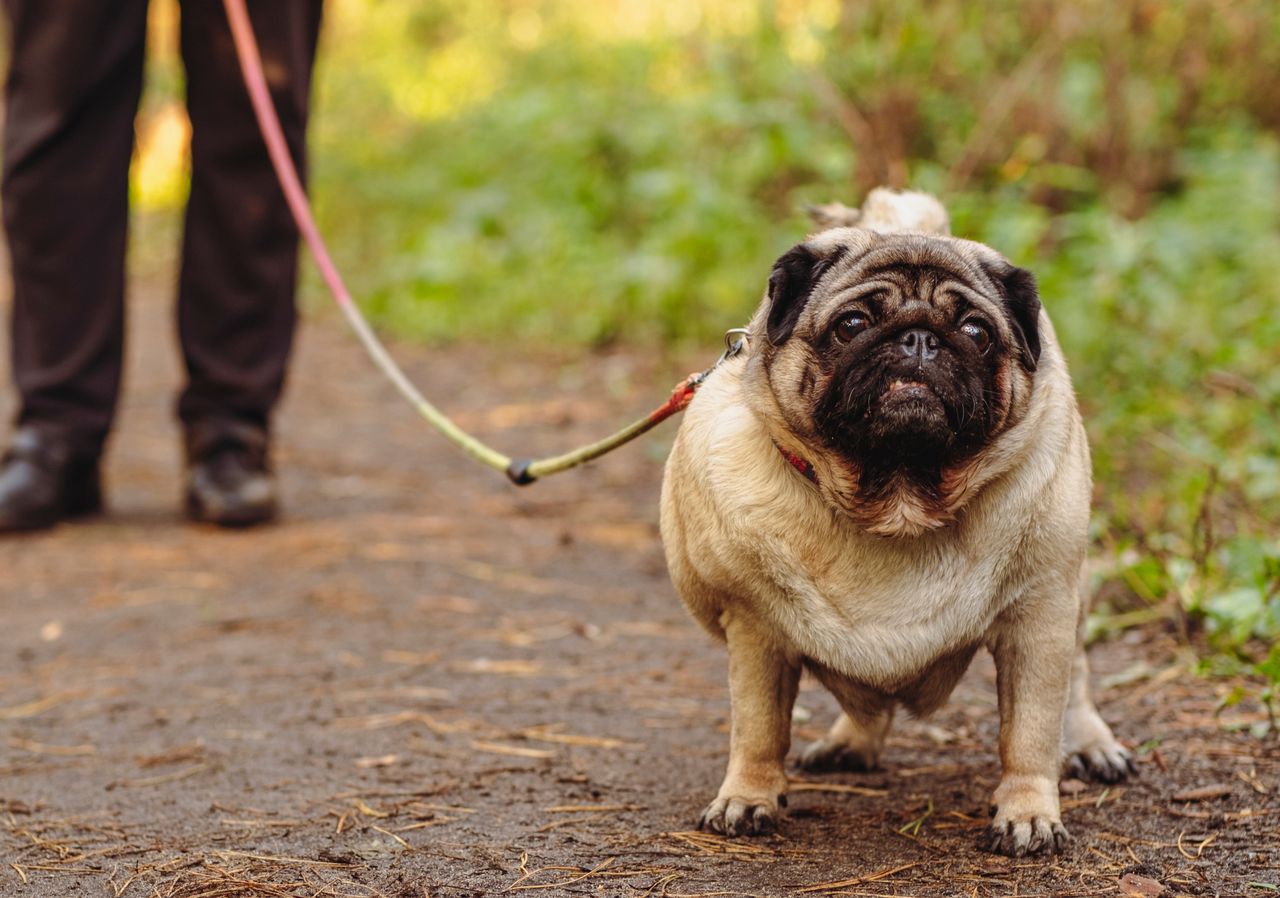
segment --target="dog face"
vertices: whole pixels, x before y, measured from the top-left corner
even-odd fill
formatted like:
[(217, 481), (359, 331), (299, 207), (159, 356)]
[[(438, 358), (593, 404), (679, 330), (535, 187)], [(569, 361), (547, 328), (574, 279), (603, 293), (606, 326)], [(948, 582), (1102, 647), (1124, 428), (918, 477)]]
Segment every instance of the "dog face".
[(773, 398), (788, 429), (809, 452), (817, 452), (837, 477), (831, 487), (840, 503), (873, 531), (888, 534), (917, 532), (944, 524), (957, 512), (974, 466), (1027, 409), (1040, 356), (1039, 301), (1032, 276), (983, 245), (953, 238), (918, 234), (880, 234), (858, 229), (835, 229), (790, 249), (773, 267), (761, 322), (766, 344), (760, 354)]

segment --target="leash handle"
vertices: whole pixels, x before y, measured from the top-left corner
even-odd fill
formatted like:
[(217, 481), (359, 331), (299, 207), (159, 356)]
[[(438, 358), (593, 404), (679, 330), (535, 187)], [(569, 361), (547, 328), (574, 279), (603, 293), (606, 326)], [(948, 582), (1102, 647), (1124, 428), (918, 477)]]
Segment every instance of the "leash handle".
[(512, 459), (464, 431), (428, 400), (406, 376), (373, 331), (350, 294), (315, 223), (310, 204), (288, 147), (264, 75), (260, 53), (244, 0), (223, 0), (245, 86), (275, 172), (294, 220), (332, 296), (374, 364), (424, 419), (467, 455), (481, 463), (502, 472), (516, 485), (526, 485), (543, 477), (569, 469), (599, 457), (636, 438), (683, 409), (708, 374), (746, 345), (743, 338), (728, 349), (708, 371), (690, 376), (678, 385), (666, 402), (645, 417), (601, 440), (560, 455), (542, 459)]

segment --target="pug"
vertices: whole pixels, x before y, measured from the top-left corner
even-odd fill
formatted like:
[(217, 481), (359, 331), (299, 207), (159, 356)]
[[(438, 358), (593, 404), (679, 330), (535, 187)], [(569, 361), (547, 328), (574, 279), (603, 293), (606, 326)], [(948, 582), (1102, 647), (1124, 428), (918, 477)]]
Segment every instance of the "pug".
[(831, 205), (821, 211), (829, 227), (787, 251), (775, 264), (741, 350), (708, 376), (688, 408), (664, 471), (660, 528), (673, 583), (697, 622), (728, 645), (732, 721), (728, 769), (718, 794), (702, 814), (700, 827), (729, 837), (774, 832), (785, 800), (793, 702), (804, 669), (834, 694), (843, 712), (827, 735), (800, 756), (801, 768), (866, 770), (877, 767), (896, 708), (922, 716), (943, 704), (981, 646), (993, 653), (997, 671), (1002, 777), (994, 794), (995, 816), (980, 842), (989, 850), (1013, 856), (1062, 851), (1069, 838), (1061, 820), (1057, 785), (1064, 763), (1076, 774), (1113, 782), (1135, 772), (1130, 753), (1118, 743), (1090, 699), (1081, 635), (1086, 606), (1082, 580), (1091, 490), (1091, 459), (1066, 364), (1031, 275), (985, 245), (949, 236), (945, 209), (929, 195), (877, 190), (859, 211)]

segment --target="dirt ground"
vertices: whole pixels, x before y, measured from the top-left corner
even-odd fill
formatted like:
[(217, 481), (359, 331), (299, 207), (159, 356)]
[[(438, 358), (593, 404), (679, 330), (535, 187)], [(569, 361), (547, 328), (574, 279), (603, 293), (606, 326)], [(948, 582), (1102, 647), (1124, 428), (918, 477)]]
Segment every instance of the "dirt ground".
[[(134, 305), (128, 392), (108, 466), (111, 513), (49, 534), (0, 540), (0, 895), (35, 898), (288, 896), (665, 895), (1079, 896), (1156, 893), (1237, 896), (1280, 892), (1280, 754), (1240, 730), (1262, 716), (1246, 705), (1214, 717), (1225, 683), (1197, 680), (1160, 633), (1136, 633), (1093, 650), (1102, 711), (1139, 755), (1140, 780), (1113, 788), (1067, 784), (1064, 820), (1076, 839), (1066, 855), (1048, 860), (994, 858), (974, 848), (997, 777), (992, 666), (983, 658), (936, 718), (898, 727), (883, 772), (800, 778), (781, 835), (735, 842), (691, 831), (724, 772), (728, 712), (724, 652), (688, 620), (666, 577), (656, 529), (660, 463), (673, 427), (590, 468), (520, 490), (457, 456), (401, 405), (328, 316), (305, 327), (278, 439), (288, 518), (273, 528), (233, 534), (187, 525), (178, 518), (180, 463), (170, 409), (178, 376), (164, 296), (153, 290)], [(515, 334), (508, 350), (396, 348), (413, 376), (468, 426), (511, 449), (554, 450), (597, 435), (655, 404), (682, 370), (624, 353), (560, 359), (520, 345)], [(820, 735), (836, 709), (814, 684), (805, 684), (797, 717), (797, 744)]]

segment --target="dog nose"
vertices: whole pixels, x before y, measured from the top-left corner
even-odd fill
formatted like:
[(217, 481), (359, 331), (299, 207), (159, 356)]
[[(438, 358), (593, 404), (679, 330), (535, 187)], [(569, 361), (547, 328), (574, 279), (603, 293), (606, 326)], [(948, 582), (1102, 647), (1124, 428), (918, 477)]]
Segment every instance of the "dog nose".
[(922, 361), (931, 361), (938, 356), (939, 341), (935, 334), (927, 330), (921, 329), (913, 329), (907, 331), (900, 336), (899, 343), (903, 354), (910, 358), (916, 358)]

